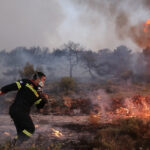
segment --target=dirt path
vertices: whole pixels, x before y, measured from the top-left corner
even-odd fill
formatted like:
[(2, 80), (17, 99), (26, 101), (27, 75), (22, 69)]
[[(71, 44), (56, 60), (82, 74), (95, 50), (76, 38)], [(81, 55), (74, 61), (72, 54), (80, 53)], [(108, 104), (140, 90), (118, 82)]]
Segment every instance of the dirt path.
[[(36, 128), (36, 130), (32, 138), (27, 142), (26, 146), (30, 146), (34, 144), (36, 145), (38, 144), (39, 145), (44, 142), (48, 145), (49, 144), (53, 141), (57, 142), (58, 141), (71, 141), (78, 142), (81, 136), (86, 136), (86, 137), (90, 135), (90, 133), (84, 130), (81, 132), (80, 126), (88, 124), (88, 116), (65, 116), (41, 115), (31, 115), (32, 118)], [(12, 120), (11, 122), (11, 118), (7, 115), (0, 115), (0, 142), (1, 144), (11, 139), (16, 135), (16, 131)]]

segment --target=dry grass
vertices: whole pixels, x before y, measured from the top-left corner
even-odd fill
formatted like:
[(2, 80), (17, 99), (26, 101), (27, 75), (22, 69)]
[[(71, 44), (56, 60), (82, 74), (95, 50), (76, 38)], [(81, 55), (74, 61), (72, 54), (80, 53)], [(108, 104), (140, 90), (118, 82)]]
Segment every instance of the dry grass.
[(143, 121), (138, 119), (132, 118), (128, 119), (121, 119), (116, 122), (116, 126), (111, 126), (107, 128), (98, 131), (98, 132), (93, 142), (93, 146), (98, 149), (103, 150), (128, 150), (126, 149), (135, 150), (149, 150), (150, 148), (150, 126), (150, 122), (148, 121)]

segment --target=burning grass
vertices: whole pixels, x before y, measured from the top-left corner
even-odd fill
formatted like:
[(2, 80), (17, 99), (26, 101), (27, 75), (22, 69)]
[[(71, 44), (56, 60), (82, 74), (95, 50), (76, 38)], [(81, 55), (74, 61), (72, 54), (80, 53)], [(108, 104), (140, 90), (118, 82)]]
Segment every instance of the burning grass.
[(62, 149), (67, 150), (71, 150), (69, 149), (76, 150), (125, 150), (129, 149), (138, 150), (149, 150), (150, 148), (150, 121), (145, 121), (135, 118), (129, 118), (127, 119), (119, 119), (115, 121), (110, 124), (100, 124), (96, 127), (90, 124), (86, 125), (72, 124), (68, 124), (61, 127), (64, 128), (68, 128), (74, 131), (78, 131), (78, 133), (88, 132), (92, 135), (91, 136), (87, 135), (89, 136), (84, 135), (80, 136), (77, 141), (63, 141)]
[[(129, 149), (138, 150), (149, 150), (150, 148), (150, 120), (142, 120), (138, 118), (130, 118), (122, 119), (122, 118), (109, 123), (96, 123), (96, 125), (90, 123), (84, 124), (74, 123), (54, 124), (52, 125), (56, 128), (50, 128), (53, 136), (56, 136), (56, 138), (51, 139), (52, 137), (45, 133), (43, 135), (42, 133), (35, 139), (35, 143), (29, 147), (25, 148), (24, 146), (23, 149), (26, 150), (125, 150)], [(69, 135), (63, 133), (67, 130), (69, 130), (69, 134), (73, 133), (72, 134), (77, 136), (77, 138), (76, 139), (70, 138), (62, 138), (61, 139), (62, 135), (68, 137)], [(0, 146), (0, 150), (10, 150), (10, 144), (11, 143), (7, 142), (5, 144), (1, 145)], [(22, 147), (18, 149), (22, 149)], [(59, 138), (57, 136), (58, 134)]]
[[(148, 94), (150, 90), (149, 86), (145, 87), (142, 87), (138, 85), (128, 88), (124, 86), (113, 85), (113, 89), (111, 93), (106, 89), (98, 90), (95, 92), (91, 91), (87, 91), (84, 96), (73, 97), (72, 95), (55, 95), (51, 98), (45, 114), (47, 114), (46, 118), (38, 122), (37, 129), (45, 125), (53, 124), (44, 134), (40, 134), (35, 140), (35, 145), (32, 146), (26, 149), (29, 150), (90, 150), (125, 150), (129, 149), (134, 150), (150, 150), (150, 98)], [(0, 146), (0, 150), (10, 150), (9, 142)], [(53, 119), (47, 121), (49, 113), (53, 114)], [(7, 136), (9, 135), (8, 131), (3, 133)], [(83, 118), (87, 119), (84, 123)], [(68, 118), (65, 120), (66, 114)], [(72, 117), (72, 120), (67, 120)], [(48, 130), (50, 135), (48, 137)], [(59, 116), (55, 116), (59, 114), (61, 118)], [(58, 117), (60, 119), (54, 119)]]
[(103, 99), (103, 97), (98, 95), (97, 97), (102, 97), (102, 98), (99, 99), (97, 98), (98, 101), (96, 107), (95, 105), (96, 111), (91, 112), (91, 113), (89, 116), (89, 122), (92, 124), (97, 124), (100, 122), (111, 122), (120, 118), (125, 118), (123, 119), (130, 118), (138, 118), (144, 120), (146, 120), (150, 118), (150, 96), (146, 96), (136, 95), (132, 97), (122, 98), (110, 98), (108, 102), (107, 100), (107, 106), (105, 103), (106, 103)]

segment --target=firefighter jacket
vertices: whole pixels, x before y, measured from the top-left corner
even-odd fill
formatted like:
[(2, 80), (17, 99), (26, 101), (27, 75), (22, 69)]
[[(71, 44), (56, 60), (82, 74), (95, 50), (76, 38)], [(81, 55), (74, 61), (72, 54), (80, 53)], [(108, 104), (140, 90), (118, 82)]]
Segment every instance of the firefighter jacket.
[(38, 86), (35, 85), (33, 81), (27, 79), (23, 79), (19, 81), (18, 81), (15, 83), (13, 83), (9, 85), (7, 85), (1, 88), (1, 91), (4, 93), (6, 93), (10, 91), (14, 91), (18, 90), (17, 95), (16, 93), (16, 97), (11, 107), (12, 109), (12, 106), (15, 110), (15, 108), (27, 113), (30, 113), (31, 106), (35, 104), (36, 105), (38, 109), (43, 108), (43, 107), (47, 101), (46, 99), (42, 97), (38, 91)]

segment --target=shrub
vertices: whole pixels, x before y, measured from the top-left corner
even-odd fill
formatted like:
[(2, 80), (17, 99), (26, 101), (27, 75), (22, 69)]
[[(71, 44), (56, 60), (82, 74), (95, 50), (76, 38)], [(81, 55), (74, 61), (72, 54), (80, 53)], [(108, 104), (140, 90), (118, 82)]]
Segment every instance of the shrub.
[(23, 70), (20, 71), (20, 74), (21, 78), (31, 78), (31, 77), (35, 72), (33, 65), (28, 62), (27, 62), (23, 69)]
[(102, 129), (98, 131), (96, 136), (94, 142), (93, 142), (95, 146), (94, 147), (99, 149), (108, 150), (123, 150), (130, 149), (137, 150), (142, 149), (149, 150), (150, 146), (149, 139), (150, 141), (149, 134), (150, 126), (150, 122), (149, 121), (145, 122), (141, 120), (133, 118), (128, 118), (130, 119), (120, 119), (118, 120), (116, 125), (115, 126), (111, 126), (107, 128)]
[(121, 78), (125, 81), (126, 81), (132, 77), (133, 76), (133, 72), (130, 70), (126, 70), (128, 71), (123, 71), (125, 72), (121, 73)]
[(74, 79), (69, 77), (64, 77), (62, 78), (61, 79), (59, 85), (62, 92), (66, 93), (64, 94), (69, 94), (69, 93), (74, 91), (76, 86), (76, 83)]

